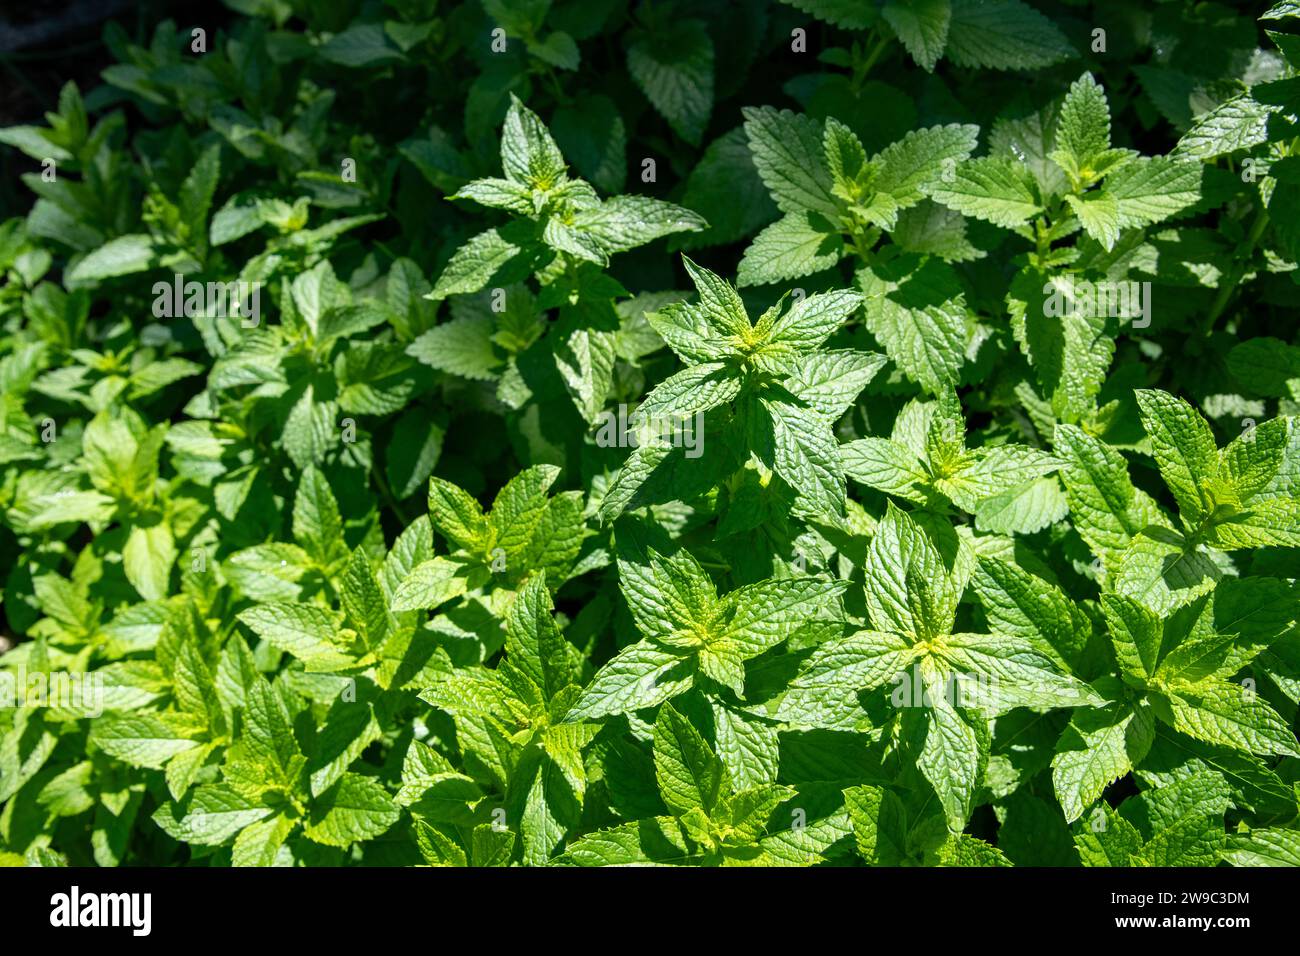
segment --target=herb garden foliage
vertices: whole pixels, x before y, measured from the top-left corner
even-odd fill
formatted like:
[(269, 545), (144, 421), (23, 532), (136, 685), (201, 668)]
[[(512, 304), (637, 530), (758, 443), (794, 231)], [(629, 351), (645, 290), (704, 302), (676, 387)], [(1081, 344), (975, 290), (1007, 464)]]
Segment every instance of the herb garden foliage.
[[(205, 41), (170, 21), (140, 39), (111, 26), (102, 86), (63, 89), (44, 123), (3, 129), (4, 168), (34, 193), (0, 223), (0, 570), (8, 652), (0, 660), (0, 859), (13, 864), (852, 865), (1293, 865), (1299, 863), (1300, 350), (1294, 306), (1300, 242), (1300, 4), (1246, 12), (1217, 4), (977, 0), (470, 3), (230, 0), (236, 14)], [(229, 315), (168, 291), (176, 279), (259, 290), (257, 315)], [(672, 424), (655, 437), (623, 426), (636, 405), (643, 420)]]

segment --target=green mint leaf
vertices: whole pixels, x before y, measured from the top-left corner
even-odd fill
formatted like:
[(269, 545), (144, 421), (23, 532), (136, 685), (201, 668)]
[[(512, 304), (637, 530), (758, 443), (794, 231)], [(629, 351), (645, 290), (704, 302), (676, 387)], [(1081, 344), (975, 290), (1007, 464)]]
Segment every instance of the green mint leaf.
[(1062, 737), (1052, 761), (1053, 785), (1067, 822), (1073, 823), (1101, 798), (1105, 789), (1125, 775), (1146, 756), (1154, 736), (1154, 720), (1148, 707), (1130, 708), (1117, 703), (1102, 708), (1087, 708), (1076, 710)]
[(1194, 525), (1214, 509), (1207, 486), (1217, 473), (1219, 456), (1213, 435), (1204, 419), (1183, 400), (1159, 390), (1139, 389), (1136, 394), (1143, 425), (1151, 441), (1156, 463), (1165, 482), (1178, 504), (1185, 521)]
[(878, 525), (867, 554), (866, 566), (868, 578), (876, 584), (866, 592), (868, 617), (876, 628), (883, 631), (896, 631), (919, 641), (950, 633), (960, 593), (938, 550), (924, 531), (908, 516), (890, 503), (885, 516)]
[(745, 128), (755, 168), (781, 211), (785, 213), (816, 213), (833, 222), (839, 216), (839, 207), (832, 194), (833, 179), (824, 162), (822, 145), (823, 133), (821, 125), (809, 117), (770, 107), (744, 108)]
[(725, 769), (695, 728), (668, 703), (661, 706), (654, 730), (654, 752), (656, 776), (661, 795), (668, 807), (680, 815), (698, 807), (711, 816), (721, 799), (732, 787)]
[(1077, 53), (1067, 38), (1046, 16), (1019, 0), (953, 0), (947, 48), (947, 57), (958, 66), (1024, 70), (1046, 67), (1074, 57)]
[(399, 820), (400, 813), (381, 784), (371, 778), (347, 772), (335, 785), (312, 804), (311, 813), (304, 825), (304, 835), (313, 841), (328, 846), (345, 848), (356, 842), (372, 839), (385, 832)]
[(1013, 161), (991, 156), (962, 162), (952, 169), (951, 179), (942, 179), (929, 185), (926, 191), (931, 198), (964, 214), (1010, 229), (1022, 227), (1044, 210), (1034, 193), (1034, 184), (1025, 167)]
[(886, 0), (881, 12), (883, 17), (917, 64), (932, 73), (946, 46), (951, 16), (951, 6), (949, 0)]
[(650, 33), (638, 32), (628, 47), (627, 56), (628, 71), (654, 107), (681, 137), (693, 144), (699, 144), (713, 107), (715, 54), (712, 40), (704, 23), (698, 19), (673, 19)]
[(558, 147), (539, 117), (511, 93), (510, 107), (506, 117), (501, 139), (501, 157), (502, 167), (508, 180), (535, 190), (545, 190), (557, 184), (565, 174), (566, 165)]
[(831, 223), (818, 214), (809, 212), (794, 212), (765, 227), (746, 249), (738, 268), (737, 281), (739, 286), (763, 285), (795, 279), (831, 268), (839, 262), (845, 251), (842, 239)]

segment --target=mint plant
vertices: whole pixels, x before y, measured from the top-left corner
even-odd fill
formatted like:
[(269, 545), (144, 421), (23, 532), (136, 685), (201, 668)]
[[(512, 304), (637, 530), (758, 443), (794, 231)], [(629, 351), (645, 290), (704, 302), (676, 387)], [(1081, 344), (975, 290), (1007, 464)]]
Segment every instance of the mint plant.
[(6, 101), (0, 153), (0, 864), (55, 866), (1251, 866), (1299, 864), (1300, 352), (1292, 308), (1297, 270), (1297, 7), (1168, 3), (1122, 18), (1108, 4), (997, 0), (596, 4), (483, 2), (454, 5), (238, 4), (219, 31), (170, 21), (105, 26), (102, 81), (25, 85)]
[[(647, 395), (639, 410), (646, 416), (685, 416), (717, 410), (719, 438), (735, 449), (729, 481), (734, 480), (753, 462), (760, 483), (767, 483), (775, 472), (793, 492), (797, 506), (812, 514), (839, 515), (844, 509), (843, 474), (832, 426), (881, 365), (880, 355), (849, 350), (828, 350), (819, 348), (861, 301), (859, 294), (845, 290), (810, 296), (786, 307), (784, 297), (752, 323), (737, 292), (726, 281), (686, 260), (686, 268), (699, 293), (699, 305), (673, 304), (645, 316), (648, 323), (689, 367), (663, 381)], [(639, 446), (619, 472), (600, 503), (605, 517), (616, 517), (632, 503), (645, 501), (652, 494), (682, 495), (677, 483), (696, 482), (701, 478), (682, 476), (684, 452), (663, 442)], [(728, 467), (714, 456), (709, 468)]]

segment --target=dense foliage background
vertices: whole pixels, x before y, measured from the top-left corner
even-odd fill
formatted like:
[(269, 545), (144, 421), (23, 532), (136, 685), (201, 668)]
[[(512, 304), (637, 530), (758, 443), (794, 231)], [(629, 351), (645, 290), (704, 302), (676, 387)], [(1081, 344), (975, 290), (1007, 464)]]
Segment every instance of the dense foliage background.
[[(54, 94), (35, 81), (2, 103), (16, 121), (0, 132), (0, 647), (0, 860), (16, 864), (160, 864), (1245, 865), (1298, 863), (1300, 353), (1294, 307), (1300, 218), (1298, 5), (950, 0), (330, 2), (230, 0), (203, 21), (111, 24), (82, 56), (112, 64)], [(257, 292), (254, 315), (222, 309), (226, 282)], [(638, 405), (660, 438), (624, 425)]]

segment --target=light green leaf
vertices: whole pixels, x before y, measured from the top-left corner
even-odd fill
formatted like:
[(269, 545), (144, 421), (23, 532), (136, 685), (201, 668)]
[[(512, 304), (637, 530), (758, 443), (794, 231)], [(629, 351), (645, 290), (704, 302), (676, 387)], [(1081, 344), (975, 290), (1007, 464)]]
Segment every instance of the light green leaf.
[(1119, 239), (1122, 222), (1120, 204), (1109, 190), (1099, 192), (1090, 192), (1084, 196), (1068, 195), (1066, 200), (1087, 234), (1097, 241), (1105, 250), (1110, 251)]
[(1053, 477), (1043, 477), (984, 499), (977, 506), (974, 512), (977, 529), (1006, 535), (1035, 533), (1066, 518), (1068, 511), (1068, 504), (1058, 481)]
[(835, 619), (837, 615), (836, 598), (848, 588), (847, 582), (822, 580), (817, 578), (795, 578), (760, 582), (743, 586), (727, 594), (722, 601), (723, 612), (731, 615), (723, 634), (725, 640), (741, 646), (744, 658), (754, 657), (785, 639), (812, 620)]
[(407, 346), (405, 352), (423, 363), (441, 371), (475, 380), (496, 380), (503, 363), (494, 351), (492, 341), (496, 326), (490, 318), (478, 316), (467, 316), (448, 321), (427, 330)]
[[(891, 234), (892, 242), (904, 251), (925, 255), (934, 255), (948, 262), (964, 262), (982, 258), (986, 254), (971, 242), (967, 235), (968, 221), (962, 213), (932, 200), (924, 200), (915, 206), (902, 210)], [(927, 187), (927, 192), (931, 192), (934, 187)]]
[(556, 185), (565, 172), (566, 164), (552, 137), (538, 116), (530, 110), (512, 93), (510, 97), (510, 107), (503, 127), (501, 143), (501, 157), (503, 170), (510, 181), (525, 185), (532, 189), (544, 190)]
[(1060, 472), (1075, 528), (1094, 552), (1108, 561), (1126, 549), (1134, 537), (1148, 526), (1162, 522), (1155, 504), (1145, 493), (1135, 489), (1129, 477), (1125, 460), (1118, 451), (1074, 425), (1056, 425), (1053, 448), (1065, 463)]
[(846, 289), (832, 292), (815, 294), (802, 299), (776, 318), (768, 334), (766, 344), (788, 346), (799, 352), (809, 352), (818, 347), (839, 328), (848, 316), (862, 304), (862, 295)]
[(570, 660), (568, 644), (560, 633), (552, 617), (554, 606), (543, 575), (535, 575), (526, 582), (508, 611), (506, 622), (506, 649), (510, 663), (529, 676), (548, 700), (572, 682), (576, 674)]
[(740, 287), (782, 282), (812, 274), (833, 267), (844, 254), (844, 244), (836, 229), (817, 213), (792, 212), (763, 229), (746, 249), (738, 268), (737, 282)]
[(1101, 705), (1103, 699), (1087, 685), (1068, 675), (1057, 673), (1051, 659), (1036, 650), (1028, 640), (1007, 635), (962, 633), (945, 637), (940, 652), (957, 674), (955, 692), (959, 694), (962, 706), (972, 706), (994, 715), (1022, 706), (1039, 709)]
[(131, 766), (158, 769), (174, 756), (200, 746), (199, 739), (206, 731), (206, 723), (186, 714), (168, 712), (125, 714), (101, 718), (92, 725), (91, 740), (96, 747), (113, 757)]
[(1173, 217), (1200, 199), (1203, 168), (1200, 163), (1180, 161), (1166, 157), (1140, 158), (1125, 165), (1107, 179), (1102, 194), (1116, 202), (1120, 226), (1126, 228), (1146, 226)]
[(733, 400), (741, 391), (743, 380), (732, 365), (721, 363), (702, 363), (682, 369), (656, 386), (637, 409), (634, 417), (641, 421), (652, 421), (687, 416), (723, 405)]
[(1178, 504), (1185, 521), (1193, 525), (1214, 509), (1207, 487), (1218, 471), (1219, 456), (1213, 434), (1207, 422), (1186, 402), (1166, 392), (1150, 389), (1140, 389), (1135, 392), (1144, 428), (1151, 440), (1155, 458), (1162, 476)]
[(970, 455), (970, 463), (948, 477), (941, 478), (935, 482), (937, 488), (964, 510), (973, 513), (984, 499), (1013, 490), (1037, 478), (1055, 471), (1059, 464), (1059, 460), (1044, 452), (1022, 445), (1008, 444), (974, 450)]
[(1107, 787), (1130, 772), (1150, 749), (1154, 733), (1154, 721), (1149, 707), (1141, 706), (1135, 709), (1118, 704), (1112, 704), (1104, 708), (1087, 708), (1076, 711), (1062, 736), (1052, 761), (1054, 788), (1067, 822), (1074, 823), (1099, 798)]
[(838, 420), (853, 404), (862, 390), (886, 363), (886, 358), (881, 354), (848, 350), (818, 350), (800, 360), (784, 382), (786, 388), (798, 399), (832, 422)]
[(865, 296), (865, 320), (867, 326), (900, 370), (933, 394), (954, 383), (965, 360), (968, 312), (960, 285), (944, 263), (933, 259), (920, 263), (909, 254), (887, 267), (866, 267), (857, 272), (857, 281)]
[(676, 632), (691, 633), (711, 625), (717, 605), (716, 592), (712, 581), (696, 559), (682, 548), (667, 557), (651, 550), (647, 554), (648, 562), (642, 563), (620, 560), (618, 567), (620, 588), (637, 625), (648, 637), (666, 639)]
[(269, 603), (246, 608), (237, 615), (238, 619), (266, 641), (298, 658), (314, 668), (327, 670), (352, 664), (353, 659), (338, 642), (339, 636), (349, 633), (343, 630), (337, 613), (326, 608), (314, 605), (286, 603)]
[(933, 787), (941, 805), (951, 831), (960, 832), (965, 826), (971, 807), (975, 788), (979, 781), (981, 760), (979, 738), (967, 719), (949, 703), (941, 685), (934, 684), (927, 674), (926, 692), (934, 705), (922, 712), (908, 711), (908, 718), (914, 718), (924, 729), (924, 740), (916, 754), (916, 767)]
[(776, 725), (737, 708), (725, 705), (714, 698), (712, 705), (715, 738), (718, 754), (730, 778), (739, 790), (769, 786), (776, 781), (779, 764), (779, 733)]
[(544, 516), (547, 506), (547, 492), (560, 474), (560, 469), (552, 465), (536, 465), (519, 472), (503, 487), (494, 500), (488, 522), (496, 545), (505, 552), (508, 568), (509, 560), (521, 554), (531, 541)]
[(928, 194), (932, 185), (970, 156), (977, 143), (978, 127), (972, 125), (950, 124), (914, 130), (880, 152), (872, 161), (880, 169), (871, 185), (879, 191), (890, 195), (899, 208), (915, 205)]
[(128, 579), (145, 600), (160, 600), (169, 596), (169, 581), (171, 568), (175, 561), (177, 551), (171, 530), (166, 523), (159, 523), (149, 526), (132, 526), (122, 553), (124, 571)]
[(816, 648), (790, 685), (790, 694), (795, 695), (807, 693), (825, 694), (829, 692), (847, 693), (879, 687), (896, 679), (917, 657), (917, 653), (905, 638), (897, 634), (880, 631), (861, 631), (847, 637), (826, 642)]
[(797, 495), (800, 505), (814, 515), (839, 515), (843, 513), (845, 498), (845, 482), (837, 444), (829, 422), (816, 412), (784, 401), (764, 398), (761, 403), (772, 421), (775, 470)]
[(950, 633), (961, 591), (951, 577), (938, 550), (924, 531), (906, 514), (895, 508), (891, 501), (884, 517), (879, 523), (869, 548), (865, 568), (866, 580), (872, 583), (866, 590), (868, 616), (874, 626), (881, 631), (896, 631), (916, 640), (925, 640)]
[(1090, 73), (1085, 73), (1069, 87), (1060, 113), (1056, 133), (1057, 148), (1050, 157), (1076, 180), (1088, 183), (1095, 177), (1089, 173), (1097, 159), (1110, 148), (1110, 115), (1105, 93)]
[(920, 503), (927, 499), (923, 490), (929, 482), (929, 476), (922, 462), (904, 446), (889, 439), (869, 437), (855, 440), (839, 447), (846, 476), (870, 487)]
[(670, 651), (657, 647), (647, 640), (624, 649), (599, 669), (565, 718), (566, 722), (591, 719), (653, 707), (692, 687), (695, 670), (693, 663)]
[(1251, 689), (1228, 681), (1211, 679), (1177, 690), (1167, 698), (1175, 729), (1199, 740), (1251, 753), (1300, 756), (1300, 749), (1287, 721), (1283, 719)]
[(415, 610), (431, 610), (465, 593), (468, 587), (467, 568), (463, 563), (442, 556), (438, 556), (417, 565), (398, 583), (391, 596), (391, 609), (395, 612)]
[(293, 515), (293, 537), (322, 569), (328, 568), (333, 562), (346, 554), (342, 523), (336, 499), (324, 475), (314, 467), (308, 467), (302, 473), (294, 500)]
[(670, 808), (679, 815), (698, 807), (711, 815), (721, 798), (731, 790), (731, 782), (725, 768), (695, 728), (667, 702), (660, 709), (654, 732), (654, 756), (656, 776), (661, 795)]
[(1084, 650), (1092, 627), (1074, 603), (1057, 587), (1011, 563), (994, 556), (980, 554), (971, 582), (993, 632), (1015, 636), (1028, 641), (1038, 650), (1057, 662), (1059, 668), (1075, 658)]
[(1198, 117), (1192, 126), (1181, 138), (1176, 149), (1176, 155), (1204, 161), (1212, 160), (1220, 156), (1253, 147), (1268, 141), (1269, 118), (1277, 111), (1277, 107), (1259, 103), (1248, 93), (1239, 93)]
[(460, 487), (444, 479), (434, 476), (430, 481), (428, 500), (430, 521), (436, 529), (458, 547), (471, 551), (481, 548), (486, 540), (489, 528), (487, 520), (479, 503)]
[(1204, 547), (1169, 529), (1152, 526), (1138, 534), (1120, 557), (1113, 584), (1117, 592), (1135, 599), (1163, 614), (1191, 602), (1214, 587), (1223, 572)]
[(991, 156), (978, 158), (958, 164), (953, 170), (950, 178), (942, 178), (929, 184), (925, 190), (932, 199), (966, 215), (985, 220), (1008, 229), (1024, 226), (1044, 210), (1035, 195), (1033, 180), (1027, 168), (1014, 161)]
[(824, 162), (822, 144), (823, 134), (821, 124), (808, 117), (769, 107), (742, 109), (745, 129), (756, 169), (782, 213), (817, 213), (832, 222), (839, 216), (839, 207), (832, 194), (832, 177)]
[(232, 865), (238, 867), (266, 867), (276, 865), (282, 847), (296, 825), (296, 821), (282, 813), (275, 816), (248, 824), (237, 836), (232, 848)]
[(372, 839), (387, 831), (402, 815), (383, 786), (372, 778), (346, 772), (335, 786), (312, 804), (310, 815), (304, 826), (304, 835), (315, 842), (330, 846), (346, 848), (355, 842)]
[(463, 185), (450, 199), (469, 199), (487, 207), (504, 209), (518, 215), (528, 215), (534, 212), (531, 191), (524, 185), (506, 179), (482, 178)]
[(506, 271), (508, 267), (522, 259), (523, 247), (507, 239), (496, 229), (490, 229), (475, 236), (457, 250), (445, 266), (428, 298), (438, 300), (454, 294), (466, 294), (480, 291), (495, 279), (504, 284), (515, 278)]
[(647, 197), (626, 195), (614, 197), (593, 208), (579, 211), (574, 217), (573, 226), (591, 236), (607, 255), (644, 245), (662, 236), (683, 232), (698, 232), (707, 227), (707, 223), (699, 214), (680, 206)]
[(594, 423), (600, 415), (613, 384), (613, 375), (616, 356), (616, 338), (615, 333), (582, 328), (571, 331), (554, 346), (555, 364), (576, 407), (587, 422)]
[(68, 274), (68, 283), (94, 283), (106, 279), (144, 271), (152, 267), (157, 260), (158, 252), (151, 237), (145, 234), (127, 234), (111, 240), (79, 260), (75, 267)]
[(1223, 852), (1223, 858), (1234, 865), (1244, 867), (1275, 866), (1300, 867), (1300, 831), (1281, 828), (1262, 828), (1229, 835), (1227, 847)]
[(267, 817), (273, 812), (271, 808), (249, 799), (225, 784), (210, 784), (197, 788), (184, 812), (178, 814), (176, 805), (164, 805), (154, 814), (154, 819), (170, 836), (179, 841), (202, 846), (217, 846), (227, 843), (245, 828)]

